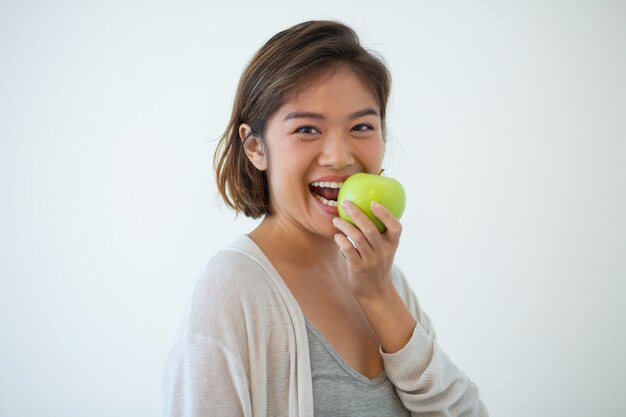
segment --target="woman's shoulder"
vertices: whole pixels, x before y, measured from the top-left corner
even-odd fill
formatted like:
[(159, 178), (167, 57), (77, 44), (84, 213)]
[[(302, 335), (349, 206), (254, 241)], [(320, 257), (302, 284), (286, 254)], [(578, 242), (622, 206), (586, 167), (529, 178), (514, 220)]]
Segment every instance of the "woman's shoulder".
[(254, 242), (247, 235), (243, 235), (216, 253), (209, 261), (204, 271), (198, 279), (196, 290), (201, 289), (204, 285), (214, 289), (234, 289), (229, 291), (239, 294), (247, 289), (252, 289), (256, 291), (266, 291), (271, 289), (275, 279), (273, 266)]
[(188, 361), (198, 368), (215, 366), (216, 362), (229, 358), (242, 366), (245, 372), (250, 372), (252, 362), (259, 363), (268, 350), (282, 356), (288, 347), (293, 331), (289, 306), (275, 282), (274, 270), (260, 250), (249, 237), (244, 235), (214, 255), (198, 278), (192, 292), (190, 304), (175, 333), (168, 358), (174, 363), (178, 361)]
[(230, 327), (240, 327), (243, 323), (264, 325), (273, 321), (284, 319), (287, 310), (276, 281), (275, 270), (260, 250), (248, 236), (244, 235), (225, 247), (212, 257), (203, 272), (196, 281), (186, 322), (186, 332), (201, 335)]

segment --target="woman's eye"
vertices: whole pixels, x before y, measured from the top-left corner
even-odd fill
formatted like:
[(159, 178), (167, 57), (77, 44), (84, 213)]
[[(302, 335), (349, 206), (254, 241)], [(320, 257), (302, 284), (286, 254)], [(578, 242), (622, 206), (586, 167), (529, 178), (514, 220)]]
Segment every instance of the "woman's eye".
[(357, 131), (364, 132), (369, 130), (373, 130), (373, 128), (371, 125), (367, 124), (360, 124), (356, 126), (353, 129)]
[(295, 132), (296, 133), (312, 134), (317, 132), (315, 128), (311, 126), (304, 126), (297, 128)]

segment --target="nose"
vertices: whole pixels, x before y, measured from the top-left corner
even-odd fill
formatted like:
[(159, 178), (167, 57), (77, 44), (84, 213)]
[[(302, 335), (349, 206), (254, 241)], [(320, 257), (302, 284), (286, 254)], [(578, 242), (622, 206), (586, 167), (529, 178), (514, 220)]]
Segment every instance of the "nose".
[(320, 165), (340, 170), (350, 166), (354, 164), (354, 157), (352, 149), (351, 137), (344, 137), (344, 135), (337, 133), (338, 134), (329, 135), (323, 140), (322, 147), (318, 161)]

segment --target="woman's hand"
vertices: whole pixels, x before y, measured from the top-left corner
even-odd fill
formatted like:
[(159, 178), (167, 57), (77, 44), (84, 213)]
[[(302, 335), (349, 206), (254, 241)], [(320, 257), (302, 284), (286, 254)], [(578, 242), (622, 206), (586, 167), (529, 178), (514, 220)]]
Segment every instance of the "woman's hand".
[[(380, 204), (373, 202), (371, 207), (374, 214), (387, 228), (386, 232), (380, 233), (372, 221), (351, 202), (345, 201), (342, 206), (357, 227), (345, 220), (338, 217), (333, 220), (334, 224), (342, 233), (335, 234), (334, 239), (345, 257), (347, 262), (349, 283), (356, 298), (360, 300), (372, 300), (386, 297), (390, 291), (395, 291), (391, 277), (391, 270), (402, 230), (402, 226), (392, 213)], [(354, 246), (350, 241), (354, 242)]]

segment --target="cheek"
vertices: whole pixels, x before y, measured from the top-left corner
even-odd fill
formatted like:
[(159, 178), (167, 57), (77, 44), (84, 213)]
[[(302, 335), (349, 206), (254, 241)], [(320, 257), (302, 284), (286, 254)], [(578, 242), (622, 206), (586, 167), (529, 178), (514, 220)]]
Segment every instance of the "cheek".
[(297, 153), (284, 154), (280, 159), (272, 159), (268, 173), (270, 186), (270, 196), (274, 195), (283, 198), (284, 196), (293, 195), (299, 192), (298, 189), (307, 190), (303, 186), (306, 182), (305, 175), (311, 163), (304, 155)]
[(385, 143), (382, 139), (378, 141), (377, 152), (379, 158), (382, 162), (382, 160), (384, 156), (385, 147)]
[(361, 149), (361, 159), (368, 169), (369, 167), (368, 171), (375, 171), (379, 169), (382, 164), (383, 159), (384, 155), (384, 142), (381, 140), (373, 140)]

